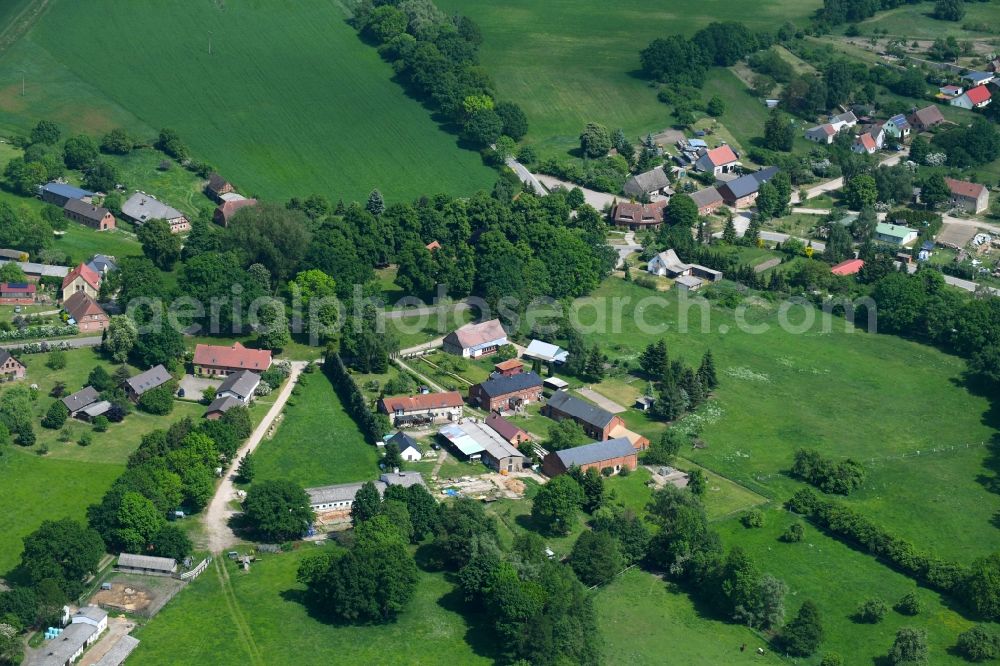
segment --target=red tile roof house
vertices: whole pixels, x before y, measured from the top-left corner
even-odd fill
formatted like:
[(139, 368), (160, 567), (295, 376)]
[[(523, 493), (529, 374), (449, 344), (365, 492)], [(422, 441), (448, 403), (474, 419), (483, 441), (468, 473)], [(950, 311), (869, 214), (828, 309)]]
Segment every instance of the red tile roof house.
[(710, 173), (716, 176), (722, 174), (736, 172), (741, 165), (738, 157), (732, 148), (727, 145), (723, 145), (714, 149), (708, 150), (699, 157), (695, 164), (696, 168), (700, 171)]
[(37, 285), (33, 283), (0, 283), (0, 304), (29, 305), (34, 303), (36, 299), (37, 289)]
[(216, 208), (213, 215), (213, 221), (223, 227), (227, 227), (230, 220), (234, 214), (242, 208), (256, 206), (258, 202), (256, 199), (247, 198), (229, 201), (226, 201)]
[(663, 212), (668, 203), (665, 199), (649, 204), (645, 204), (625, 202), (619, 203), (612, 209), (611, 216), (612, 223), (619, 227), (625, 227), (633, 231), (645, 229), (657, 229), (663, 224)]
[(983, 108), (991, 103), (991, 94), (985, 85), (981, 85), (974, 88), (968, 89), (965, 93), (954, 98), (950, 101), (950, 105), (965, 109)]
[(499, 347), (508, 344), (507, 334), (498, 319), (495, 319), (476, 324), (467, 324), (448, 334), (443, 340), (442, 348), (445, 352), (468, 358), (476, 358), (496, 352)]
[(232, 347), (201, 344), (197, 344), (193, 358), (194, 375), (225, 377), (232, 373), (244, 370), (249, 370), (261, 374), (270, 368), (272, 361), (272, 355), (270, 350), (248, 349), (239, 342), (235, 342)]
[(95, 206), (80, 199), (69, 199), (63, 209), (64, 217), (100, 231), (112, 230), (116, 228), (116, 219), (107, 208)]
[(7, 381), (24, 379), (26, 375), (26, 367), (15, 358), (6, 350), (0, 349), (0, 380)]
[(494, 374), (505, 376), (509, 376), (519, 374), (525, 371), (525, 367), (523, 362), (517, 359), (510, 359), (508, 360), (499, 362), (494, 365)]
[(526, 431), (516, 425), (505, 419), (499, 414), (494, 413), (486, 418), (485, 424), (492, 429), (506, 441), (514, 446), (519, 448), (522, 443), (526, 443), (532, 441), (531, 435)]
[(949, 178), (944, 179), (949, 188), (952, 196), (950, 201), (952, 205), (964, 209), (967, 213), (977, 214), (986, 211), (989, 206), (989, 193), (987, 188), (983, 185), (966, 181), (961, 181)]
[(93, 332), (107, 329), (109, 322), (109, 316), (97, 303), (94, 299), (84, 292), (77, 292), (64, 301), (63, 308), (75, 322), (81, 332)]
[(864, 261), (860, 259), (849, 259), (835, 265), (831, 269), (832, 274), (840, 276), (845, 276), (857, 274), (864, 265)]
[(469, 388), (469, 402), (491, 412), (516, 410), (526, 404), (539, 401), (542, 393), (542, 379), (535, 373), (530, 371), (506, 376), (500, 375), (492, 377), (486, 381)]
[(378, 405), (379, 411), (388, 415), (393, 421), (393, 425), (397, 427), (439, 422), (456, 421), (462, 417), (464, 406), (463, 396), (456, 391), (440, 393), (430, 393), (411, 396), (387, 396), (379, 400)]
[(441, 249), (441, 244), (436, 240), (435, 240), (425, 245), (426, 249), (431, 252)]
[(878, 151), (878, 146), (876, 138), (871, 133), (865, 133), (858, 136), (852, 147), (853, 152), (860, 154), (862, 153), (871, 155)]
[(98, 273), (86, 265), (82, 263), (67, 274), (62, 283), (62, 298), (64, 302), (75, 293), (82, 292), (96, 299), (100, 288), (101, 279)]

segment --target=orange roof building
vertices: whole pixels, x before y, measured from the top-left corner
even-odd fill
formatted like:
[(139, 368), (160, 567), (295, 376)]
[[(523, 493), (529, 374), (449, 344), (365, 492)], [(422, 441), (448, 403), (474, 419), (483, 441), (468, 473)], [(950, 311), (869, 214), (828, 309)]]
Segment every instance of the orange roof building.
[(64, 301), (77, 292), (84, 292), (92, 298), (96, 299), (100, 288), (101, 278), (99, 274), (85, 264), (82, 263), (67, 274), (62, 283), (62, 297)]
[(261, 373), (269, 369), (272, 362), (272, 354), (270, 350), (248, 349), (239, 342), (235, 342), (232, 347), (198, 344), (193, 357), (194, 373), (198, 375), (213, 376), (227, 376), (232, 373), (246, 370)]
[(420, 394), (411, 396), (386, 396), (379, 400), (378, 405), (379, 411), (389, 415), (396, 427), (451, 421), (456, 421), (462, 417), (464, 402), (462, 395), (456, 391)]
[(835, 275), (842, 276), (853, 275), (858, 273), (864, 265), (864, 261), (860, 259), (850, 259), (837, 264), (831, 268), (831, 273)]

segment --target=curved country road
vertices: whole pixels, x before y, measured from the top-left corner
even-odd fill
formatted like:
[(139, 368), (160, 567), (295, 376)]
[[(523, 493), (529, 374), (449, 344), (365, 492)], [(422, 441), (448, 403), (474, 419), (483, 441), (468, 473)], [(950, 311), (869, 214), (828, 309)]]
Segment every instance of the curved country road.
[(222, 478), (211, 501), (203, 514), (202, 521), (205, 529), (203, 539), (207, 548), (213, 553), (217, 554), (227, 550), (241, 541), (233, 532), (229, 525), (229, 521), (237, 512), (230, 508), (229, 503), (236, 498), (234, 483), (237, 468), (240, 458), (256, 449), (263, 439), (271, 425), (281, 412), (307, 361), (293, 361), (291, 373), (275, 402), (248, 439), (238, 451)]

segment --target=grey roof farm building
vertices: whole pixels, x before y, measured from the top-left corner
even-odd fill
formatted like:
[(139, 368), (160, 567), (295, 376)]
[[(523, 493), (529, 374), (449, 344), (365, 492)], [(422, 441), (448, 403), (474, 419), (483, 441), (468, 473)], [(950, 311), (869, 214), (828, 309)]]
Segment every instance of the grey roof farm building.
[(70, 416), (75, 416), (78, 412), (95, 403), (99, 400), (99, 393), (93, 386), (87, 386), (82, 389), (61, 399), (63, 403), (69, 411)]
[(442, 345), (445, 352), (465, 357), (476, 358), (482, 355), (493, 353), (501, 346), (508, 343), (507, 335), (498, 318), (480, 323), (469, 323), (446, 335)]
[(662, 166), (659, 166), (649, 171), (634, 175), (626, 181), (623, 187), (624, 193), (632, 197), (651, 196), (661, 193), (669, 194), (673, 193), (669, 186), (670, 182)]
[(57, 206), (62, 207), (71, 199), (89, 199), (95, 193), (65, 183), (51, 182), (41, 187), (40, 194), (43, 201)]
[(126, 391), (133, 400), (136, 400), (145, 393), (158, 387), (170, 381), (172, 377), (165, 367), (161, 364), (128, 379), (124, 382)]
[(121, 211), (124, 216), (140, 226), (151, 219), (162, 219), (168, 222), (172, 232), (176, 233), (190, 229), (190, 224), (184, 214), (174, 208), (143, 192), (135, 192), (129, 199), (122, 204)]
[(164, 575), (168, 576), (176, 573), (178, 564), (175, 559), (128, 553), (120, 553), (115, 569), (123, 572), (153, 575)]
[(248, 403), (253, 396), (255, 391), (260, 384), (260, 376), (255, 372), (247, 370), (229, 374), (216, 391), (216, 398), (229, 396), (235, 398), (244, 404)]
[(544, 458), (543, 465), (545, 473), (550, 476), (556, 476), (569, 470), (573, 465), (585, 470), (593, 466), (599, 469), (610, 467), (617, 473), (624, 465), (634, 470), (637, 464), (636, 450), (628, 438), (622, 437), (594, 443), (550, 453)]

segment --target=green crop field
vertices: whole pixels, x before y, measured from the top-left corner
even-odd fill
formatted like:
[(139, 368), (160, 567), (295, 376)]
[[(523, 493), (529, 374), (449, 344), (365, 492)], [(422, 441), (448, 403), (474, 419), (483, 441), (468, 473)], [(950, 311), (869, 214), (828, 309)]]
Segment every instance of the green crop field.
[(257, 466), (255, 480), (280, 478), (289, 479), (306, 487), (373, 479), (378, 477), (378, 453), (372, 444), (366, 442), (354, 422), (344, 410), (328, 378), (321, 371), (303, 376), (306, 382), (291, 399), (296, 403), (286, 406), (282, 420), (273, 438), (264, 440), (254, 455)]
[[(752, 3), (734, 3), (723, 0), (683, 0), (655, 5), (639, 0), (626, 0), (610, 4), (596, 0), (558, 0), (544, 3), (517, 0), (501, 3), (471, 2), (467, 0), (443, 0), (438, 4), (445, 10), (466, 13), (481, 26), (484, 37), (480, 60), (496, 80), (500, 96), (517, 102), (525, 109), (531, 124), (528, 141), (537, 145), (543, 155), (561, 154), (578, 145), (578, 135), (586, 123), (592, 121), (623, 128), (628, 135), (637, 136), (662, 129), (672, 123), (668, 107), (657, 101), (655, 92), (639, 74), (639, 51), (655, 37), (678, 33), (689, 34), (715, 20), (741, 20), (754, 29), (775, 29), (788, 20), (801, 22), (822, 4), (818, 0), (764, 0)], [(705, 87), (706, 97), (715, 92), (712, 82)]]
[[(893, 531), (945, 557), (966, 561), (1000, 548), (1000, 532), (991, 524), (997, 501), (979, 481), (989, 451), (980, 444), (991, 441), (997, 425), (986, 398), (969, 392), (962, 383), (963, 360), (897, 337), (844, 331), (844, 320), (833, 320), (830, 332), (822, 332), (820, 325), (798, 335), (779, 328), (777, 306), (762, 302), (745, 313), (746, 322), (770, 327), (757, 335), (740, 331), (732, 310), (711, 307), (707, 331), (701, 333), (699, 308), (694, 307), (688, 312), (689, 333), (679, 333), (676, 294), (668, 294), (667, 307), (640, 305), (647, 321), (669, 324), (664, 336), (672, 355), (696, 364), (707, 347), (714, 353), (721, 383), (712, 405), (696, 419), (707, 447), (684, 453), (694, 462), (765, 495), (785, 499), (801, 485), (787, 476), (796, 447), (812, 447), (837, 460), (849, 456), (864, 461), (871, 471), (865, 487), (847, 500)], [(636, 362), (641, 349), (659, 336), (640, 330), (631, 316), (640, 300), (654, 292), (611, 278), (595, 294), (598, 298), (629, 299), (619, 330), (593, 333), (587, 339), (611, 356)], [(644, 415), (626, 413), (628, 425), (655, 437)], [(589, 324), (594, 311), (588, 307), (579, 318)], [(801, 322), (801, 311), (789, 320)]]
[[(235, 0), (197, 3), (180, 10), (174, 4), (140, 0), (124, 11), (112, 0), (82, 3), (51, 0), (49, 9), (28, 33), (0, 57), (0, 128), (23, 131), (40, 118), (51, 118), (76, 131), (101, 132), (120, 124), (148, 139), (162, 126), (176, 129), (198, 158), (210, 162), (245, 191), (275, 198), (322, 193), (334, 199), (362, 199), (376, 186), (392, 201), (439, 191), (465, 195), (489, 185), (494, 177), (475, 152), (458, 148), (456, 138), (439, 127), (425, 108), (406, 96), (374, 49), (359, 40), (339, 3), (279, 4)], [(21, 72), (25, 72), (26, 94), (21, 96)], [(95, 49), (95, 38), (109, 46)]]
[[(296, 552), (264, 556), (246, 572), (238, 571), (230, 562), (220, 559), (167, 606), (150, 624), (136, 631), (141, 643), (128, 662), (137, 666), (167, 664), (180, 666), (208, 663), (221, 666), (301, 665), (338, 663), (359, 664), (489, 664), (489, 641), (483, 637), (477, 639), (466, 618), (458, 612), (463, 604), (443, 574), (421, 573), (414, 599), (393, 624), (366, 626), (341, 626), (324, 623), (312, 616), (300, 602), (303, 587), (294, 579), (300, 560), (321, 550), (309, 543)], [(221, 575), (220, 567), (227, 567), (226, 575)]]

